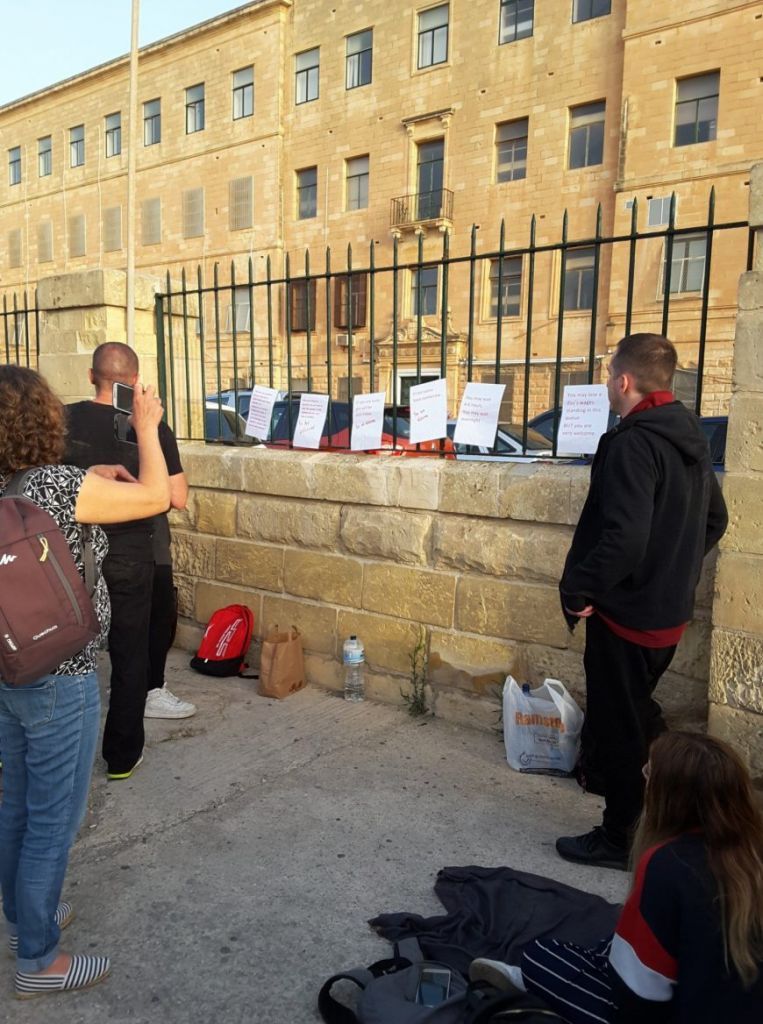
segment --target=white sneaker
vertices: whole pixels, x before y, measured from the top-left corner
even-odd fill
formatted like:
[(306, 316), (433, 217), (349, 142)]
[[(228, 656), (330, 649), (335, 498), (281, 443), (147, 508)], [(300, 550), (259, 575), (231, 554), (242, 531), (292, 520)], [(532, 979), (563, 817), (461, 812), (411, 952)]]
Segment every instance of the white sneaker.
[(165, 687), (151, 689), (148, 693), (144, 713), (144, 718), (175, 719), (183, 719), (193, 716), (197, 710), (196, 706), (192, 703), (179, 699)]

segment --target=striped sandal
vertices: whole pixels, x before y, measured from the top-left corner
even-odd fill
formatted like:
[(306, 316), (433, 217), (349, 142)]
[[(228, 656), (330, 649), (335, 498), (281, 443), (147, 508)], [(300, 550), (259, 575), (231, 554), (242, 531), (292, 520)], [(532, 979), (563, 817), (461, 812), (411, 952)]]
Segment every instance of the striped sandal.
[(106, 979), (110, 971), (110, 959), (105, 957), (73, 955), (67, 972), (62, 975), (44, 975), (39, 972), (15, 972), (15, 995), (17, 999), (30, 999), (42, 995), (76, 991), (91, 987)]
[[(62, 901), (58, 906), (54, 916), (55, 922), (61, 930), (65, 929), (72, 921), (75, 915), (72, 907), (70, 903)], [(8, 946), (10, 954), (16, 956), (18, 949), (18, 935), (10, 935), (8, 938)]]

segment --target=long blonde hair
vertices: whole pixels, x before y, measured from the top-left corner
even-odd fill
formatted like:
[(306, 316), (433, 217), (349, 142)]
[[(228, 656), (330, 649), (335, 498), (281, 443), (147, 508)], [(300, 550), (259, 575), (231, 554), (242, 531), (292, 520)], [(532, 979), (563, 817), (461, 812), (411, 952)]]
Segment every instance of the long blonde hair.
[(650, 749), (649, 774), (643, 810), (633, 845), (634, 865), (648, 848), (684, 833), (698, 830), (704, 839), (709, 866), (718, 888), (726, 964), (732, 963), (746, 988), (755, 983), (763, 957), (763, 818), (749, 774), (742, 760), (728, 744), (706, 735), (684, 732), (669, 732), (657, 738)]

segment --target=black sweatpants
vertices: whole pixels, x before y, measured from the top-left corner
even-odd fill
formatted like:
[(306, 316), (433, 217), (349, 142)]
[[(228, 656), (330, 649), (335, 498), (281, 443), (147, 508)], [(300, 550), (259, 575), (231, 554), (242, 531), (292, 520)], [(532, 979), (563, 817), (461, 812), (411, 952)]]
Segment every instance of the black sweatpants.
[(585, 758), (601, 776), (604, 784), (605, 806), (603, 824), (610, 840), (620, 845), (628, 845), (631, 830), (641, 811), (644, 787), (642, 769), (647, 760), (649, 746), (653, 739), (666, 729), (660, 706), (653, 697), (654, 690), (673, 658), (676, 646), (654, 649), (638, 645), (616, 636), (596, 614), (586, 619), (586, 638), (584, 660), (586, 679), (587, 707), (582, 743)]
[(103, 564), (103, 573), (109, 593), (112, 618), (108, 641), (111, 666), (111, 687), (108, 712), (105, 724), (102, 751), (110, 773), (129, 772), (141, 755), (144, 744), (144, 729), (143, 718), (147, 691), (149, 655), (149, 620), (151, 611), (154, 568), (153, 561), (137, 561), (123, 555), (108, 555)]
[(148, 689), (161, 688), (164, 684), (164, 678), (167, 655), (172, 644), (177, 618), (177, 611), (172, 569), (171, 564), (154, 564), (154, 571), (149, 632), (149, 662)]

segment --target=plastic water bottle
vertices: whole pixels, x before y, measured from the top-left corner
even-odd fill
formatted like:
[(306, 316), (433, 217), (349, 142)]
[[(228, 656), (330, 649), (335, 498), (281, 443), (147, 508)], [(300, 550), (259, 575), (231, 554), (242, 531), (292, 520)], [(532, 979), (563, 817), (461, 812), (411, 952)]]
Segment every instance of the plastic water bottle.
[(343, 642), (343, 661), (345, 672), (344, 695), (345, 700), (356, 702), (364, 700), (364, 648), (362, 643), (355, 634), (351, 636)]

